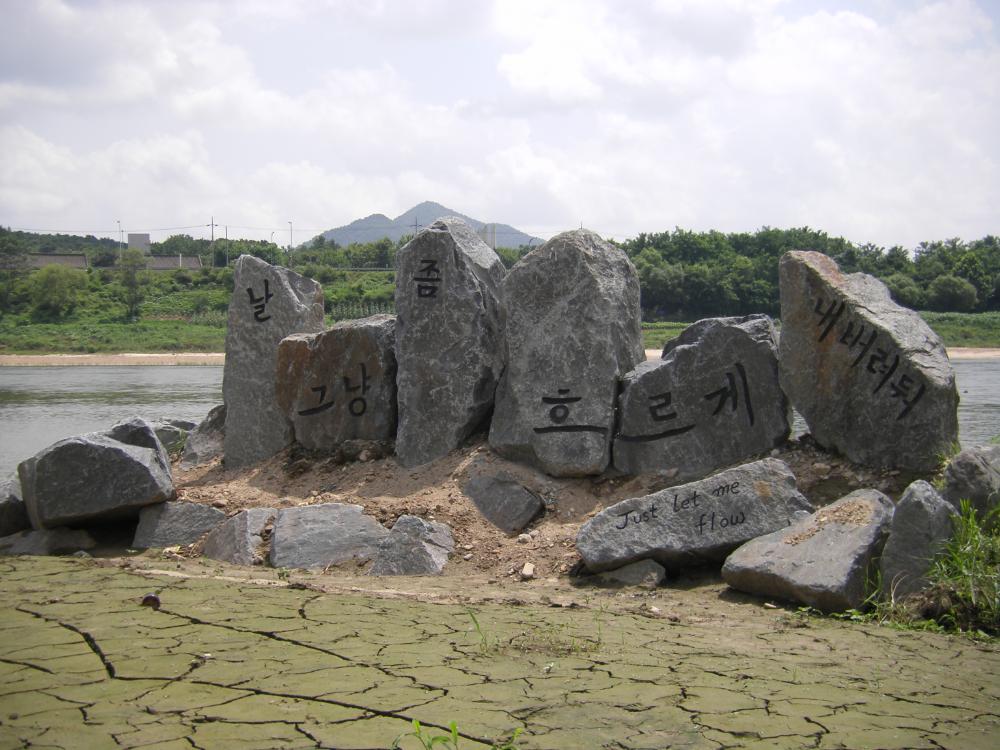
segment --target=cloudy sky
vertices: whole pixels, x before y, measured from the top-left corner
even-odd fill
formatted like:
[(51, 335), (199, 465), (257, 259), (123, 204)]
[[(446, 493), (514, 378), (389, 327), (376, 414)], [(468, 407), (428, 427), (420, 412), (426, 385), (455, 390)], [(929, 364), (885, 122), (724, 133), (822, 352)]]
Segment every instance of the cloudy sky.
[(0, 224), (20, 229), (102, 234), (151, 231), (154, 241), (181, 231), (206, 238), (214, 215), (217, 233), (287, 242), (291, 220), (296, 244), (324, 230), (376, 212), (395, 216), (421, 201), (434, 200), (480, 220), (506, 222), (543, 237), (582, 225), (616, 239), (675, 228), (732, 231), (808, 225), (855, 241), (912, 247), (922, 240), (1000, 234), (1000, 0), (283, 0), (195, 1), (2, 0), (0, 38)]

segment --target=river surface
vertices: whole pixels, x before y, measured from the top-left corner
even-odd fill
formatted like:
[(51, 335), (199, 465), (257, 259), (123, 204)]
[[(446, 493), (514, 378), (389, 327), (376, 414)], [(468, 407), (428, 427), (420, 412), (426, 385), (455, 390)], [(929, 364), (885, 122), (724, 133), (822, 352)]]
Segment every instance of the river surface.
[[(152, 418), (181, 418), (199, 422), (211, 408), (222, 401), (222, 367), (149, 366), (89, 367), (0, 367), (0, 478), (14, 470), (19, 462), (59, 439), (106, 428), (118, 421), (136, 415)], [(961, 398), (959, 410), (960, 440), (963, 446), (982, 444), (1000, 433), (1000, 358), (973, 360), (953, 360)]]

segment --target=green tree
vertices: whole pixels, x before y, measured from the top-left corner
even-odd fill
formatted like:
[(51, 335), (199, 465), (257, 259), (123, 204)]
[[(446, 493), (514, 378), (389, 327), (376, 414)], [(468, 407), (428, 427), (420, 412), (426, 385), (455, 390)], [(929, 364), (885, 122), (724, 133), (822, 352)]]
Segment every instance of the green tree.
[(993, 280), (978, 256), (972, 252), (966, 252), (956, 262), (953, 268), (953, 274), (966, 280), (974, 286), (977, 293), (977, 299), (984, 304), (992, 294)]
[(142, 252), (136, 249), (131, 249), (124, 252), (120, 266), (120, 283), (123, 289), (123, 301), (126, 307), (126, 315), (129, 320), (137, 320), (139, 316), (139, 309), (145, 297), (146, 275), (146, 257)]
[(903, 273), (894, 273), (884, 280), (894, 301), (901, 305), (915, 310), (924, 308), (926, 302), (926, 296), (924, 292), (913, 278)]
[(27, 273), (29, 261), (27, 248), (23, 244), (16, 241), (7, 230), (0, 233), (0, 310), (7, 311), (10, 305), (15, 285), (19, 279)]
[(80, 270), (57, 265), (49, 265), (34, 273), (31, 279), (31, 297), (34, 314), (41, 319), (57, 319), (65, 317), (74, 310), (78, 302), (79, 295), (87, 286), (87, 274)]
[(976, 308), (977, 300), (976, 288), (968, 281), (953, 275), (946, 274), (935, 279), (929, 286), (927, 301), (929, 307), (934, 310), (941, 311), (948, 311), (967, 312)]

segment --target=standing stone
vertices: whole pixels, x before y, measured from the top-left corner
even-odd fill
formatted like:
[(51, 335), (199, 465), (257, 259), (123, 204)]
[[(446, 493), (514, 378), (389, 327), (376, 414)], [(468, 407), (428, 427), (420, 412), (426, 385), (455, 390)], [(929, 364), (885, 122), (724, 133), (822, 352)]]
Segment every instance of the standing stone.
[(168, 547), (178, 545), (188, 545), (197, 541), (205, 534), (226, 520), (225, 514), (219, 509), (197, 503), (183, 502), (167, 502), (143, 508), (140, 512), (138, 525), (131, 546), (139, 549)]
[(272, 508), (251, 508), (240, 512), (214, 528), (206, 538), (203, 550), (204, 557), (243, 566), (257, 565), (263, 562), (265, 528), (270, 524), (278, 511)]
[(496, 476), (480, 476), (471, 478), (463, 487), (463, 491), (472, 501), (484, 518), (508, 534), (516, 534), (530, 524), (532, 520), (544, 511), (544, 503), (540, 497), (523, 486), (512, 477), (503, 474)]
[(918, 480), (908, 486), (896, 507), (893, 515), (888, 538), (880, 560), (882, 594), (889, 600), (896, 600), (924, 589), (927, 584), (926, 577), (933, 557), (953, 534), (952, 519), (954, 508), (942, 498), (934, 488), (924, 480)]
[(224, 403), (212, 408), (206, 416), (187, 436), (180, 464), (180, 469), (189, 469), (208, 462), (223, 453), (226, 415), (226, 408)]
[(746, 541), (789, 525), (799, 512), (810, 512), (813, 506), (797, 491), (795, 477), (783, 462), (769, 458), (721, 472), (702, 480), (674, 487), (646, 496), (624, 500), (603, 510), (581, 527), (575, 544), (588, 570), (596, 572), (617, 568), (640, 559), (653, 559), (670, 569), (722, 561), (728, 553)]
[(275, 520), (270, 557), (271, 566), (293, 568), (323, 568), (353, 560), (361, 562), (371, 559), (389, 532), (373, 517), (365, 514), (362, 505), (329, 503), (310, 506), (283, 509), (279, 511)]
[(408, 467), (426, 463), (445, 455), (480, 427), (492, 408), (497, 381), (502, 369), (502, 329), (503, 307), (499, 288), (505, 272), (499, 257), (460, 219), (450, 217), (437, 220), (398, 252), (395, 300), (397, 313), (396, 342), (398, 405), (397, 455), (401, 464)]
[(282, 340), (278, 349), (276, 390), (278, 402), (293, 427), (295, 440), (308, 449), (330, 451), (346, 440), (392, 441), (396, 432), (396, 394), (395, 317), (387, 315), (379, 315), (360, 320), (344, 321), (319, 334), (294, 334)]
[(732, 588), (755, 595), (799, 602), (826, 612), (837, 612), (860, 607), (866, 598), (873, 562), (882, 550), (893, 513), (892, 500), (876, 490), (862, 489), (853, 492), (787, 528), (748, 542), (735, 551), (727, 558), (722, 570), (724, 580)]
[(578, 476), (603, 473), (609, 463), (619, 378), (645, 359), (640, 328), (639, 285), (635, 270), (625, 253), (586, 229), (559, 234), (521, 259), (504, 279), (503, 294), (509, 311), (506, 332), (507, 366), (499, 385), (489, 441), (495, 451), (511, 460), (532, 464), (553, 476)]
[(403, 515), (398, 518), (387, 536), (382, 542), (368, 572), (372, 576), (399, 575), (440, 575), (455, 546), (450, 528), (446, 524), (428, 521), (412, 515)]
[(968, 499), (977, 513), (977, 518), (982, 521), (1000, 504), (1000, 446), (980, 446), (960, 451), (950, 460), (944, 471), (945, 484), (942, 495), (956, 510), (960, 509), (961, 500)]
[(840, 452), (856, 463), (879, 467), (894, 467), (917, 471), (933, 471), (958, 438), (957, 408), (958, 398), (954, 374), (942, 342), (917, 313), (893, 303), (885, 285), (866, 273), (842, 274), (833, 260), (819, 252), (787, 252), (780, 261), (781, 320), (780, 361), (782, 387), (806, 421), (817, 443)]
[(614, 443), (614, 466), (621, 472), (638, 475), (676, 468), (678, 481), (699, 478), (712, 471), (766, 453), (786, 440), (790, 432), (790, 406), (779, 384), (777, 337), (772, 321), (767, 315), (755, 315), (743, 318), (715, 318), (698, 321), (667, 345), (660, 361), (643, 362), (625, 376), (620, 401), (620, 423)]
[(224, 442), (224, 460), (228, 469), (243, 466), (268, 458), (291, 443), (291, 428), (275, 398), (275, 375), (278, 344), (288, 335), (301, 332), (313, 333), (322, 330), (324, 323), (323, 294), (319, 284), (282, 267), (273, 266), (252, 256), (242, 255), (235, 263), (235, 287), (229, 308), (223, 388), (224, 401), (227, 407)]

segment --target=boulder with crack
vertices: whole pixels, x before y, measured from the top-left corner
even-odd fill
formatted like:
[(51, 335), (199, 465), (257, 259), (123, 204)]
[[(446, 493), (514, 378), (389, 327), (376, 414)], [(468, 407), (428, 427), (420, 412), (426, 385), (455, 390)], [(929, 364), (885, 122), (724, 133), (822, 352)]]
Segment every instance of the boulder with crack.
[(292, 423), (295, 441), (309, 449), (331, 451), (346, 440), (393, 441), (396, 433), (396, 392), (395, 317), (387, 315), (379, 315), (359, 320), (344, 321), (323, 332), (314, 334), (294, 334), (282, 340), (278, 348), (276, 395), (285, 416)]
[(614, 441), (613, 460), (616, 470), (630, 474), (650, 473), (675, 468), (680, 481), (702, 477), (716, 470), (766, 453), (786, 440), (790, 432), (790, 406), (779, 384), (776, 332), (772, 320), (764, 314), (739, 318), (714, 318), (698, 321), (667, 344), (661, 360), (644, 362), (625, 376), (619, 402), (619, 427)]
[(498, 387), (496, 404), (489, 435), (490, 446), (499, 454), (511, 460), (533, 465), (554, 476), (582, 476), (602, 473), (609, 465), (619, 378), (645, 359), (640, 327), (639, 284), (635, 269), (625, 253), (589, 231), (581, 229), (560, 234), (523, 257), (509, 272), (502, 286), (508, 312), (506, 331), (507, 365)]
[(167, 502), (143, 508), (140, 512), (138, 525), (133, 539), (132, 546), (139, 549), (189, 545), (196, 542), (205, 534), (226, 520), (226, 514), (219, 509), (197, 503), (183, 502)]
[(846, 456), (855, 462), (874, 467), (894, 467), (917, 471), (933, 471), (958, 438), (957, 393), (954, 373), (941, 340), (916, 312), (893, 303), (883, 282), (863, 273), (843, 274), (833, 260), (819, 252), (788, 252), (779, 261), (781, 310), (780, 365), (782, 387), (807, 423), (815, 441)]
[(881, 585), (883, 594), (890, 602), (920, 591), (927, 587), (927, 576), (933, 557), (951, 537), (953, 532), (952, 517), (955, 509), (926, 481), (918, 480), (908, 486), (895, 508), (890, 526), (889, 535), (880, 559)]
[(264, 561), (265, 534), (278, 511), (273, 508), (251, 508), (240, 512), (214, 528), (206, 538), (203, 550), (204, 557), (243, 566), (259, 565)]
[(437, 220), (397, 253), (395, 301), (397, 314), (396, 337), (398, 420), (396, 451), (401, 464), (408, 467), (425, 464), (445, 455), (483, 425), (493, 407), (495, 388), (503, 367), (502, 346), (503, 303), (499, 287), (505, 272), (499, 257), (460, 219), (448, 217)]
[(797, 489), (794, 475), (783, 462), (769, 458), (723, 471), (701, 480), (669, 488), (647, 496), (627, 499), (607, 508), (585, 523), (578, 533), (576, 545), (586, 567), (595, 572), (616, 568), (641, 559), (650, 558), (671, 569), (723, 560), (729, 552), (749, 540), (788, 526), (799, 513), (810, 512), (813, 508)]
[(351, 561), (364, 562), (373, 558), (380, 544), (389, 533), (374, 517), (364, 514), (363, 506), (352, 504), (329, 503), (280, 510), (275, 519), (271, 543), (270, 562), (273, 567), (296, 568), (322, 568)]
[(242, 255), (234, 264), (234, 290), (228, 313), (223, 391), (226, 408), (224, 443), (224, 460), (227, 468), (237, 468), (268, 458), (290, 444), (292, 436), (291, 427), (275, 399), (275, 379), (277, 352), (280, 341), (290, 334), (320, 332), (324, 326), (323, 292), (318, 283), (284, 268), (271, 265), (252, 256)]
[(893, 502), (882, 493), (872, 489), (857, 490), (786, 528), (748, 542), (733, 552), (726, 560), (722, 570), (723, 578), (730, 587), (750, 594), (802, 603), (825, 612), (839, 612), (860, 607), (866, 598), (875, 560), (882, 551), (893, 514)]
[(400, 575), (440, 575), (455, 545), (450, 529), (446, 524), (428, 521), (412, 515), (403, 515), (398, 518), (386, 537), (380, 544), (367, 574), (375, 576)]

